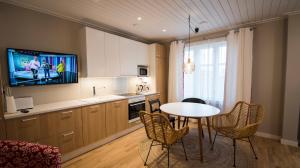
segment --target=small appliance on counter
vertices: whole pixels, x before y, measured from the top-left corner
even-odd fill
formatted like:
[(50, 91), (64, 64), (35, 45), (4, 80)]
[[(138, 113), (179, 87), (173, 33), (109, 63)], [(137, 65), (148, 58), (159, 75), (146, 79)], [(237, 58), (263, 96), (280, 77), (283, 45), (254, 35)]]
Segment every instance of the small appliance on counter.
[(22, 112), (25, 113), (29, 112), (28, 109), (33, 109), (34, 105), (33, 104), (33, 98), (31, 97), (19, 97), (21, 98), (16, 98), (15, 101), (17, 110)]
[(17, 112), (17, 109), (15, 101), (14, 96), (6, 96), (6, 101), (7, 113), (13, 113)]
[(136, 85), (136, 93), (140, 94), (144, 93), (149, 92), (150, 88), (148, 82), (146, 78), (141, 78), (143, 77), (139, 78), (140, 80), (139, 84)]
[(137, 90), (135, 91), (139, 94), (147, 92), (150, 90), (148, 85), (146, 84), (139, 84), (141, 85), (137, 85)]

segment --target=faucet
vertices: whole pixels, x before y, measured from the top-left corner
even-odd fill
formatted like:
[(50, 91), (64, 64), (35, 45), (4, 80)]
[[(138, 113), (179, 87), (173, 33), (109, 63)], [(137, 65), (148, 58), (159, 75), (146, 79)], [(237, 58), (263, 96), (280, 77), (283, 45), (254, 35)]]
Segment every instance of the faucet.
[(96, 96), (96, 89), (94, 85), (93, 88), (93, 96)]

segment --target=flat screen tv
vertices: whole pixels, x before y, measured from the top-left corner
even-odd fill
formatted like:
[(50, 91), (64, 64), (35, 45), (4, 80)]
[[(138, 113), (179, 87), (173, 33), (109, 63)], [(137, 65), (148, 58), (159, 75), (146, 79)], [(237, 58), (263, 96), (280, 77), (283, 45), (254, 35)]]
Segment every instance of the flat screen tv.
[(9, 83), (11, 87), (20, 86), (45, 85), (52, 84), (63, 84), (78, 83), (78, 71), (77, 56), (73, 54), (68, 54), (47, 52), (21, 49), (7, 48), (8, 69), (9, 75)]

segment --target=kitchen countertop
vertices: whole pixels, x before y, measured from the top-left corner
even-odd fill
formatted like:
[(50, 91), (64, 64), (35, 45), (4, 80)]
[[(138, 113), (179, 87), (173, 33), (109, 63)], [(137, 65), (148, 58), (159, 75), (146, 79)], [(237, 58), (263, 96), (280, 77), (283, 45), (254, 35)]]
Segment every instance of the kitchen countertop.
[(146, 96), (157, 94), (160, 94), (157, 92), (143, 92), (145, 93), (141, 93), (134, 95), (125, 95), (127, 96), (123, 95), (119, 95), (119, 96), (123, 96), (127, 98), (133, 98), (137, 97)]
[[(59, 111), (62, 110), (75, 108), (87, 106), (102, 103), (120, 100), (128, 99), (129, 98), (125, 96), (111, 95), (108, 95), (104, 96), (99, 96), (90, 98), (73, 100), (57, 102), (53, 103), (37, 105), (35, 105), (33, 109), (29, 109), (29, 113), (14, 112), (16, 113), (4, 113), (4, 118), (6, 119), (10, 119), (22, 117), (29, 116), (46, 113)], [(149, 93), (145, 93), (141, 94), (146, 96), (149, 95), (158, 94), (155, 92), (147, 92)]]

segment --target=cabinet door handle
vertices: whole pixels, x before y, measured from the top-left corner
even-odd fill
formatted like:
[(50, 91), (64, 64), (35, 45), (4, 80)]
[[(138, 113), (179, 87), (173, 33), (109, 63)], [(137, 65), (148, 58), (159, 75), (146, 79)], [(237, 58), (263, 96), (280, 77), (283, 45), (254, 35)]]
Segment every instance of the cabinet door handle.
[(23, 119), (20, 121), (25, 122), (34, 120), (38, 119), (35, 117), (33, 118)]
[(88, 112), (92, 113), (96, 113), (97, 111), (97, 109), (93, 109)]
[(72, 115), (73, 111), (65, 111), (67, 112), (62, 112), (61, 115), (61, 119), (63, 119), (70, 118)]
[(119, 103), (114, 103), (114, 106), (118, 108), (121, 106), (121, 102), (117, 102)]
[(94, 110), (98, 108), (97, 106), (91, 106), (86, 108), (89, 110)]
[(72, 132), (64, 134), (63, 133), (63, 137), (66, 137), (74, 134), (74, 131), (72, 131)]
[(62, 112), (62, 114), (66, 114), (73, 113), (73, 111), (65, 111), (67, 112)]
[(134, 103), (129, 105), (130, 107), (131, 105), (131, 107), (136, 105), (145, 104), (145, 102), (141, 102), (139, 103)]

